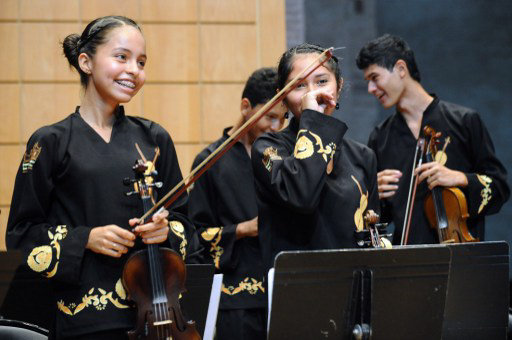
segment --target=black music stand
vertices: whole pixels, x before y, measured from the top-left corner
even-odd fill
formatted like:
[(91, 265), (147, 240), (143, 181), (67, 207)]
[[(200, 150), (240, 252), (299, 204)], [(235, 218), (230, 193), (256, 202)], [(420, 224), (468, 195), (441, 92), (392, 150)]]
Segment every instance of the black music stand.
[(451, 252), (447, 246), (415, 246), (396, 249), (359, 249), (323, 251), (293, 252), (281, 252), (276, 259), (271, 312), (268, 339), (320, 339), (324, 338), (343, 339), (368, 339), (371, 333), (371, 340), (388, 339), (441, 339), (443, 318), (448, 281)]
[(186, 264), (187, 272), (186, 285), (187, 291), (180, 300), (182, 311), (186, 318), (195, 321), (197, 330), (202, 336), (204, 333), (205, 327), (213, 279), (215, 269), (214, 265), (208, 264)]
[(443, 339), (506, 339), (507, 335), (509, 299), (509, 248), (506, 242), (486, 242), (449, 245), (452, 255), (452, 260), (448, 288), (448, 294), (445, 307), (445, 318), (443, 328)]

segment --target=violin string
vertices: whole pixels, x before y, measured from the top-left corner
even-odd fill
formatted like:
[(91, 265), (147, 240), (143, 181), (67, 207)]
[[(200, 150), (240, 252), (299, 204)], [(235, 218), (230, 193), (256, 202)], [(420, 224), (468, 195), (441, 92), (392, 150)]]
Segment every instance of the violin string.
[[(158, 297), (158, 301), (165, 298), (166, 302), (166, 293), (165, 291), (160, 253), (158, 246), (155, 246), (154, 256), (155, 262), (155, 268), (154, 272), (156, 275), (156, 290)], [(160, 321), (166, 320), (170, 320), (168, 313), (167, 303), (165, 302), (158, 303), (158, 310)], [(160, 155), (160, 151), (157, 146), (155, 149), (155, 154), (152, 163), (153, 170), (156, 170), (156, 161)], [(162, 328), (163, 334), (166, 337), (168, 328), (165, 325), (157, 328)], [(161, 209), (156, 212), (159, 213), (162, 209)]]
[[(158, 279), (156, 271), (157, 270), (155, 260), (155, 245), (148, 245), (147, 248), (148, 252), (147, 252), (149, 268), (150, 268), (150, 277), (152, 289), (152, 297), (153, 301), (157, 301), (160, 295), (158, 284)], [(161, 313), (158, 301), (158, 303), (153, 303), (154, 311), (153, 309), (154, 316), (153, 321), (161, 321)], [(148, 197), (144, 197), (143, 200), (144, 211), (147, 211), (150, 206)], [(159, 340), (161, 337), (160, 331), (160, 327), (156, 325), (156, 330)], [(144, 223), (144, 221), (141, 222)]]

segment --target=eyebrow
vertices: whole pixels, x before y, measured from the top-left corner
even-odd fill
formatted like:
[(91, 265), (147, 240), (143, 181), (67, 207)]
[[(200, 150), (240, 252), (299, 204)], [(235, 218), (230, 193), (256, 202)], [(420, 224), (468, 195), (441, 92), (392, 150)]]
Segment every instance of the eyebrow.
[[(114, 52), (121, 51), (126, 52), (131, 54), (132, 52), (131, 50), (121, 47), (117, 48), (116, 49), (115, 47)], [(143, 57), (147, 59), (147, 58), (146, 54), (142, 54), (141, 57)]]
[(315, 78), (324, 77), (322, 76), (326, 76), (329, 74), (327, 73), (320, 73), (318, 74), (317, 74), (313, 77)]
[(371, 72), (371, 73), (365, 76), (364, 78), (367, 80), (368, 80), (374, 76), (374, 75), (378, 75), (377, 74), (376, 72)]

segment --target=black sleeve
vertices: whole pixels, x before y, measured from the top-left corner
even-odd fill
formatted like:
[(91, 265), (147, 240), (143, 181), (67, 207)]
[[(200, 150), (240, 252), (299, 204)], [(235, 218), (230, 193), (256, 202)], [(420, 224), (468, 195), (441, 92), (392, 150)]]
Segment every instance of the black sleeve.
[(70, 283), (75, 283), (79, 282), (82, 261), (90, 230), (87, 226), (77, 226), (53, 224), (49, 222), (48, 214), (51, 204), (54, 199), (54, 180), (59, 162), (58, 153), (59, 143), (64, 143), (58, 130), (51, 127), (40, 128), (29, 140), (23, 159), (17, 173), (6, 233), (7, 249), (20, 249), (26, 257), (28, 266), (45, 277)]
[[(205, 254), (205, 258), (210, 260), (214, 264), (217, 269), (223, 270), (229, 268), (235, 268), (237, 264), (237, 259), (234, 255), (233, 257), (236, 239), (236, 224), (225, 225), (221, 225), (217, 210), (215, 206), (215, 185), (212, 183), (211, 172), (206, 171), (193, 185), (190, 191), (189, 214), (190, 218), (198, 229), (199, 239), (204, 246)], [(195, 158), (192, 168), (196, 167), (207, 158), (210, 153), (207, 148)]]
[[(169, 240), (171, 248), (179, 252), (187, 263), (199, 263), (203, 262), (202, 255), (202, 247), (199, 241), (195, 227), (190, 221), (187, 216), (188, 195), (185, 191), (168, 209), (170, 214), (168, 218), (170, 227)], [(162, 197), (171, 190), (183, 179), (179, 165), (174, 145), (170, 136), (164, 129), (155, 123), (153, 128), (157, 131), (156, 141), (160, 149), (160, 159), (157, 163), (158, 176), (157, 180), (162, 182), (163, 186), (158, 191), (158, 197)]]
[(477, 113), (472, 113), (465, 116), (465, 125), (468, 129), (471, 137), (471, 156), (473, 167), (473, 171), (466, 174), (468, 181), (468, 185), (464, 190), (468, 199), (468, 207), (470, 216), (487, 215), (497, 213), (508, 199), (510, 194), (510, 190), (507, 181), (507, 173), (502, 163), (497, 159), (491, 138), (484, 124)]
[(305, 110), (302, 114), (293, 150), (275, 135), (265, 135), (256, 141), (252, 149), (252, 162), (257, 187), (260, 192), (277, 203), (304, 213), (312, 212), (317, 206), (320, 200), (320, 196), (327, 174), (326, 170), (329, 162), (339, 148), (347, 128), (345, 124), (335, 118), (310, 110)]

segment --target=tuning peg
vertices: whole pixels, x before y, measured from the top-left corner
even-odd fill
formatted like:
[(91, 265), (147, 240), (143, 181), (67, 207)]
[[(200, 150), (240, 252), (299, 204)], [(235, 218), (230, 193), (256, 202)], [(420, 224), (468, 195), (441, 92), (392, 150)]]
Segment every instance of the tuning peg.
[(129, 196), (130, 196), (134, 194), (138, 194), (138, 192), (136, 191), (131, 191), (124, 194), (128, 197)]

